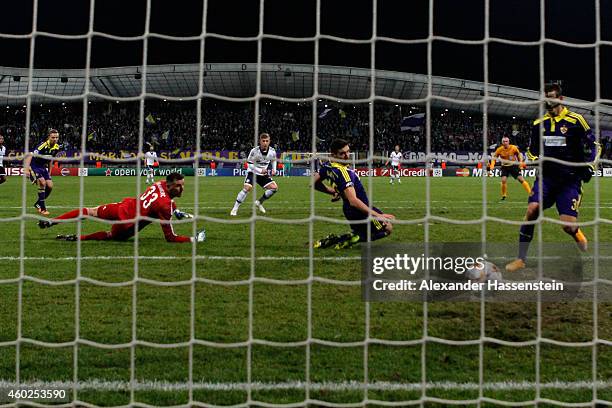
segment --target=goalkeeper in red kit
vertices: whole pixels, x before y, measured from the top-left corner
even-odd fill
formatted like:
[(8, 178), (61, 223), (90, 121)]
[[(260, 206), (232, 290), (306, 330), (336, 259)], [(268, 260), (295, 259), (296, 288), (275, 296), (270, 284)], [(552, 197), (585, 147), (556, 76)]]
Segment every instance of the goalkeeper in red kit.
[[(77, 209), (66, 213), (50, 220), (41, 220), (38, 224), (40, 228), (49, 228), (60, 223), (57, 221), (77, 218), (83, 215), (113, 221), (132, 221), (113, 224), (111, 231), (102, 231), (80, 236), (80, 241), (93, 240), (102, 241), (107, 240), (124, 241), (134, 236), (137, 225), (139, 231), (151, 223), (149, 219), (136, 220), (138, 205), (140, 217), (155, 218), (163, 222), (160, 224), (167, 242), (201, 242), (205, 240), (205, 230), (200, 231), (193, 237), (176, 235), (169, 221), (173, 215), (179, 219), (186, 218), (192, 218), (192, 215), (179, 211), (175, 206), (173, 198), (181, 197), (184, 187), (184, 176), (178, 173), (172, 173), (167, 176), (165, 181), (156, 182), (152, 185), (138, 198), (125, 198), (121, 202), (102, 205), (92, 208)], [(61, 240), (75, 241), (79, 238), (75, 235), (60, 235), (56, 237)]]

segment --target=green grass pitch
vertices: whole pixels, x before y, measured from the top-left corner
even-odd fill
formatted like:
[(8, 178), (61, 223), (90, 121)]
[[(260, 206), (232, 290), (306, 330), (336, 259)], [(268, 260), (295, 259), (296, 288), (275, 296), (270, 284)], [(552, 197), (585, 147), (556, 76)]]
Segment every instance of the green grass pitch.
[[(518, 402), (537, 398), (533, 384), (539, 375), (541, 398), (570, 402), (593, 401), (592, 386), (564, 386), (593, 381), (593, 361), (599, 385), (597, 399), (612, 401), (612, 346), (577, 347), (549, 344), (513, 346), (490, 343), (454, 345), (432, 341), (417, 343), (426, 333), (429, 337), (460, 341), (481, 338), (480, 303), (435, 303), (427, 306), (425, 326), (423, 305), (416, 303), (363, 303), (359, 284), (341, 285), (319, 281), (309, 284), (309, 240), (310, 192), (307, 178), (277, 178), (280, 192), (265, 204), (268, 217), (251, 224), (251, 195), (236, 218), (230, 219), (229, 212), (243, 181), (237, 177), (199, 178), (199, 197), (194, 197), (196, 178), (186, 178), (186, 195), (176, 200), (179, 208), (192, 212), (196, 201), (202, 217), (196, 225), (207, 229), (208, 240), (196, 248), (197, 259), (192, 258), (193, 245), (167, 244), (158, 225), (149, 225), (140, 235), (136, 262), (134, 242), (84, 242), (79, 246), (73, 242), (55, 242), (56, 234), (76, 233), (76, 222), (39, 231), (34, 215), (35, 188), (27, 184), (26, 201), (28, 217), (23, 225), (24, 272), (28, 276), (67, 284), (51, 285), (25, 280), (22, 285), (21, 330), (22, 338), (68, 345), (50, 348), (24, 341), (19, 348), (21, 381), (73, 381), (75, 361), (79, 381), (111, 381), (111, 386), (78, 391), (78, 400), (103, 406), (129, 404), (130, 391), (110, 387), (130, 381), (131, 354), (135, 360), (135, 379), (141, 384), (173, 383), (176, 389), (163, 390), (153, 386), (134, 392), (135, 401), (156, 405), (187, 404), (189, 395), (183, 387), (189, 380), (189, 356), (193, 357), (194, 400), (210, 404), (229, 405), (247, 402), (245, 386), (249, 379), (261, 386), (252, 388), (251, 399), (271, 403), (299, 403), (307, 397), (304, 389), (290, 384), (309, 380), (315, 385), (309, 391), (310, 399), (358, 405), (366, 395), (358, 386), (367, 372), (368, 382), (381, 385), (367, 391), (368, 400), (405, 401), (422, 398), (478, 399), (479, 353), (483, 354), (484, 397)], [(0, 187), (0, 282), (0, 342), (0, 380), (15, 381), (19, 286), (20, 262), (22, 181), (14, 177)], [(612, 304), (598, 304), (595, 321), (592, 303), (542, 303), (541, 336), (563, 342), (591, 342), (596, 334), (599, 339), (612, 341)], [(470, 178), (430, 179), (430, 215), (465, 221), (479, 219), (483, 212), (482, 179)], [(533, 341), (537, 334), (537, 306), (532, 303), (485, 305), (484, 336), (511, 342)], [(401, 185), (389, 185), (386, 178), (371, 179), (373, 204), (405, 221), (418, 220), (426, 215), (426, 184), (423, 178), (404, 178)], [(313, 263), (313, 276), (343, 281), (360, 280), (360, 249), (316, 251)], [(89, 207), (136, 195), (136, 178), (84, 178), (83, 204)], [(499, 179), (487, 179), (487, 215), (520, 222), (526, 207), (526, 194), (515, 180), (509, 180), (509, 201), (499, 202)], [(435, 219), (428, 224), (430, 242), (481, 241), (482, 223), (458, 224)], [(79, 206), (80, 179), (55, 177), (55, 189), (47, 203), (54, 216)], [(387, 243), (423, 242), (426, 223), (397, 224)], [(490, 221), (485, 224), (487, 241), (515, 244), (519, 226)], [(314, 214), (341, 220), (341, 203), (331, 203), (326, 195), (315, 193)], [(599, 217), (612, 220), (612, 179), (600, 179)], [(586, 185), (580, 221), (593, 220), (596, 211), (594, 181)], [(312, 230), (314, 238), (348, 230), (343, 224), (316, 220)], [(557, 224), (545, 223), (542, 229), (545, 242), (570, 242)], [(612, 224), (598, 224), (599, 242), (612, 242)], [(106, 224), (87, 219), (81, 227), (87, 233), (109, 228)], [(157, 348), (144, 344), (128, 347), (134, 336), (138, 341), (160, 344), (182, 343), (177, 347)], [(125, 347), (108, 349), (82, 343), (72, 346), (77, 334), (80, 340)], [(177, 233), (192, 234), (194, 225), (186, 222), (175, 226)], [(195, 277), (237, 284), (219, 285), (213, 282), (189, 283)], [(377, 341), (415, 341), (406, 345), (382, 344)], [(272, 280), (247, 284), (251, 275)], [(585, 226), (585, 234), (593, 241), (594, 226)], [(192, 323), (194, 337), (199, 343), (189, 347)], [(418, 386), (424, 377), (428, 385), (426, 392)], [(132, 321), (134, 292), (137, 320)], [(140, 282), (132, 285), (136, 267)], [(536, 374), (536, 357), (539, 353), (540, 372)], [(366, 346), (360, 343), (366, 338), (375, 340)], [(554, 208), (545, 214), (556, 219)], [(96, 282), (111, 283), (115, 286), (99, 286)], [(251, 262), (253, 236), (255, 260)], [(77, 296), (79, 319), (75, 323)], [(81, 276), (79, 285), (69, 281)], [(192, 291), (195, 312), (191, 316)], [(403, 389), (384, 385), (403, 384)], [(427, 406), (445, 406), (428, 401)], [(309, 334), (315, 341), (306, 345)], [(249, 335), (256, 340), (248, 346)], [(366, 314), (370, 323), (366, 334)]]

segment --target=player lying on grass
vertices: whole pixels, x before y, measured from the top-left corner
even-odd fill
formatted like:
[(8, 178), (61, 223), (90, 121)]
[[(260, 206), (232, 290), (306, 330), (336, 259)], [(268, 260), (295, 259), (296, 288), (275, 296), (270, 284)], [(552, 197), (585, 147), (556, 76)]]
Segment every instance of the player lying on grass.
[[(364, 188), (357, 174), (348, 165), (337, 162), (334, 160), (349, 160), (350, 150), (347, 140), (337, 139), (332, 142), (330, 147), (331, 161), (323, 165), (313, 177), (314, 189), (333, 196), (332, 201), (343, 200), (343, 212), (347, 220), (354, 221), (367, 220), (371, 215), (374, 219), (367, 223), (359, 223), (351, 224), (352, 233), (337, 236), (332, 234), (325, 238), (314, 243), (315, 248), (325, 248), (333, 246), (337, 249), (350, 248), (354, 243), (368, 241), (368, 225), (370, 230), (370, 240), (375, 240), (383, 238), (391, 234), (393, 227), (391, 221), (395, 218), (393, 215), (384, 213), (376, 207), (369, 208), (369, 201)], [(331, 187), (324, 184), (325, 179), (331, 181)]]
[[(168, 175), (165, 181), (156, 182), (152, 185), (138, 198), (125, 198), (121, 202), (107, 204), (92, 208), (83, 208), (82, 212), (76, 209), (51, 220), (43, 220), (38, 222), (39, 228), (49, 228), (59, 223), (57, 221), (77, 218), (83, 215), (114, 221), (135, 221), (138, 205), (140, 216), (158, 219), (162, 221), (169, 221), (174, 214), (178, 219), (187, 218), (192, 218), (192, 215), (178, 211), (172, 198), (181, 197), (184, 187), (184, 176), (175, 172)], [(109, 240), (124, 241), (135, 235), (136, 222), (113, 224), (110, 231), (102, 231), (80, 236), (80, 240)], [(191, 237), (176, 235), (170, 222), (160, 224), (167, 242), (201, 242), (205, 240), (205, 230), (198, 232), (195, 237)], [(58, 235), (58, 239), (70, 241), (77, 241), (77, 235)], [(138, 231), (151, 224), (151, 220), (138, 220)]]
[[(561, 103), (563, 97), (559, 85), (546, 85), (545, 96), (555, 101), (546, 102), (547, 115), (534, 121), (527, 156), (532, 160), (539, 158), (552, 158), (575, 164), (583, 164), (573, 166), (552, 161), (545, 161), (542, 165), (542, 173), (538, 175), (528, 200), (528, 205), (525, 220), (532, 221), (538, 218), (542, 206), (544, 210), (555, 204), (558, 212), (560, 221), (564, 222), (562, 229), (574, 239), (580, 250), (586, 251), (588, 240), (579, 227), (573, 224), (577, 223), (578, 212), (582, 199), (582, 183), (590, 181), (594, 172), (601, 150), (589, 126), (582, 115), (571, 111)], [(506, 271), (513, 272), (525, 268), (528, 249), (534, 233), (535, 224), (525, 224), (520, 227), (519, 240), (519, 253), (517, 259), (506, 265)], [(540, 204), (540, 187), (542, 191), (542, 199)], [(542, 142), (543, 151), (539, 150)]]

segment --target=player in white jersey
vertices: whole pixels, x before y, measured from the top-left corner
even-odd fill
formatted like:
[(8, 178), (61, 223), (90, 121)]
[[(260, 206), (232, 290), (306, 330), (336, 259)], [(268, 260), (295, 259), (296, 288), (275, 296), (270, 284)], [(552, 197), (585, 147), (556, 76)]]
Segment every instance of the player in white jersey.
[(391, 161), (390, 180), (390, 184), (393, 184), (394, 179), (397, 179), (398, 183), (401, 183), (400, 174), (400, 166), (401, 160), (403, 156), (400, 150), (400, 146), (396, 144), (395, 149), (391, 154), (389, 158), (385, 164), (386, 167)]
[(268, 168), (272, 162), (271, 173), (273, 177), (276, 174), (277, 160), (275, 149), (270, 146), (270, 135), (267, 133), (262, 133), (259, 138), (259, 145), (251, 150), (247, 159), (248, 168), (244, 183), (243, 189), (238, 194), (230, 215), (235, 217), (239, 208), (246, 198), (248, 194), (252, 189), (255, 182), (265, 190), (261, 198), (254, 203), (262, 213), (267, 212), (263, 206), (262, 203), (270, 198), (277, 192), (278, 188), (277, 183), (268, 176)]
[(146, 184), (155, 184), (154, 173), (154, 168), (157, 162), (157, 155), (154, 149), (153, 144), (149, 144), (149, 151), (145, 153), (146, 176), (147, 176), (146, 180)]
[(1, 134), (0, 137), (0, 184), (4, 183), (6, 180), (6, 173), (5, 169), (3, 165), (3, 161), (6, 154), (6, 148), (4, 144), (4, 138)]

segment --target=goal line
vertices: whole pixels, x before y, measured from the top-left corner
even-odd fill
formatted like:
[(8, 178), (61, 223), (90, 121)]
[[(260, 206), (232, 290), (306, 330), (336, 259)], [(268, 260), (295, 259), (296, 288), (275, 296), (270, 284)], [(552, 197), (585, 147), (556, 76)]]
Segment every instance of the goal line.
[[(190, 389), (204, 391), (246, 391), (250, 389), (254, 391), (301, 390), (308, 388), (312, 391), (362, 391), (366, 389), (373, 391), (422, 391), (423, 383), (413, 383), (378, 381), (374, 381), (367, 383), (356, 381), (324, 382), (313, 382), (307, 383), (303, 381), (271, 382), (208, 382), (202, 381), (190, 383), (186, 382), (173, 382), (153, 380), (149, 381), (138, 380), (134, 383), (127, 381), (109, 381), (101, 379), (92, 379), (76, 383), (65, 381), (31, 381), (18, 384), (12, 381), (0, 380), (0, 389), (15, 388), (15, 387), (45, 389), (71, 389), (97, 391), (127, 391), (133, 389), (137, 391), (160, 391), (177, 392), (186, 391)], [(527, 391), (534, 390), (538, 386), (542, 389), (566, 389), (576, 390), (597, 388), (601, 389), (612, 389), (612, 381), (555, 381), (537, 384), (529, 381), (512, 381), (490, 382), (485, 383), (441, 381), (442, 382), (428, 382), (424, 385), (429, 390), (474, 391), (480, 388), (490, 391)]]

